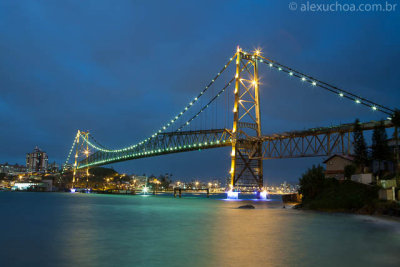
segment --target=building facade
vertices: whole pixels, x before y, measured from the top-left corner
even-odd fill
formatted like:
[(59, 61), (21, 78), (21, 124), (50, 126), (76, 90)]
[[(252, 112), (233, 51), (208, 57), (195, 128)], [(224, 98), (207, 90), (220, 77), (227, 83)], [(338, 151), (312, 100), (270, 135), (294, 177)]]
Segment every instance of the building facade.
[(48, 157), (47, 153), (41, 150), (37, 147), (31, 153), (27, 153), (26, 158), (26, 163), (27, 171), (30, 172), (46, 172), (48, 165)]
[(339, 180), (345, 179), (344, 178), (344, 169), (347, 165), (351, 165), (355, 159), (351, 156), (345, 155), (334, 155), (322, 162), (326, 164), (326, 167), (325, 176), (331, 178), (335, 178)]

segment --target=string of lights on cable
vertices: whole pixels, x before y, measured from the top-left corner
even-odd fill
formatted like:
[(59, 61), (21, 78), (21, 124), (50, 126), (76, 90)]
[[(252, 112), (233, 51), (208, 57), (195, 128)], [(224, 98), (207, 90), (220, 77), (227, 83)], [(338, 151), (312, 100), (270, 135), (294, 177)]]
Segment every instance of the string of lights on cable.
[(223, 67), (216, 75), (200, 93), (191, 101), (186, 105), (182, 111), (177, 114), (177, 115), (164, 125), (157, 131), (152, 134), (151, 136), (144, 140), (134, 145), (119, 149), (109, 149), (102, 147), (96, 145), (91, 142), (85, 138), (83, 137), (84, 141), (86, 142), (93, 148), (103, 152), (107, 152), (116, 153), (129, 150), (130, 149), (132, 149), (149, 141), (153, 138), (157, 136), (159, 134), (163, 132), (171, 126), (191, 108), (208, 90), (228, 67), (234, 58), (235, 57), (231, 57), (229, 60)]
[(392, 119), (390, 117), (394, 112), (394, 110), (379, 104), (360, 96), (354, 94), (350, 92), (324, 82), (298, 71), (270, 59), (268, 59), (258, 54), (258, 61), (267, 65), (271, 68), (287, 73), (289, 76), (299, 78), (302, 82), (306, 82), (312, 85), (312, 86), (316, 86), (326, 90), (337, 95), (342, 98), (345, 98), (353, 101), (354, 103), (366, 106), (370, 108), (374, 111), (379, 111), (387, 115), (389, 115), (388, 119)]
[(235, 79), (236, 78), (232, 78), (217, 94), (193, 116), (187, 121), (180, 126), (176, 131), (176, 132), (181, 131), (184, 127), (188, 125), (195, 119), (203, 112), (219, 97), (232, 83)]
[[(235, 77), (234, 77), (212, 98), (209, 102), (205, 105), (192, 117), (187, 121), (180, 126), (176, 131), (176, 132), (181, 131), (184, 127), (188, 125), (210, 106), (225, 90), (230, 86), (235, 79)], [(241, 72), (247, 68), (246, 64), (245, 66), (241, 68), (240, 72)]]
[(67, 167), (67, 165), (69, 161), (69, 159), (72, 153), (73, 149), (74, 148), (78, 138), (79, 138), (80, 134), (79, 131), (75, 138), (73, 142), (72, 146), (69, 152), (66, 160), (63, 167), (62, 174), (64, 173)]

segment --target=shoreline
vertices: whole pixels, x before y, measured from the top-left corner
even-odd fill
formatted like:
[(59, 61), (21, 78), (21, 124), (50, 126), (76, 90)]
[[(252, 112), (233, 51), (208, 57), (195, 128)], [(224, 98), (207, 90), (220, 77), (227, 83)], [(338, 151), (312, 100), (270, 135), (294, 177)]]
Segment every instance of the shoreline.
[(334, 209), (315, 209), (300, 207), (298, 207), (302, 204), (300, 203), (291, 207), (289, 208), (296, 210), (308, 212), (324, 213), (329, 214), (340, 214), (353, 215), (363, 217), (368, 217), (382, 220), (386, 221), (390, 221), (398, 223), (400, 223), (400, 216), (398, 215), (378, 214), (374, 214), (358, 212), (359, 210), (354, 211)]

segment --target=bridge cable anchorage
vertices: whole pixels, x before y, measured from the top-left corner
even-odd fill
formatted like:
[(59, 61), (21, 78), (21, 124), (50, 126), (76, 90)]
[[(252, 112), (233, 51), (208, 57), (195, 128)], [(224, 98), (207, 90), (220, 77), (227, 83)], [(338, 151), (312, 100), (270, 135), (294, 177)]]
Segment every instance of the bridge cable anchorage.
[(337, 95), (339, 95), (339, 97), (346, 98), (355, 102), (355, 103), (364, 105), (371, 108), (374, 111), (379, 111), (386, 114), (390, 116), (394, 114), (394, 110), (388, 107), (384, 106), (362, 97), (327, 83), (314, 78), (311, 76), (298, 71), (272, 60), (259, 55), (260, 58), (259, 61), (270, 67), (289, 74), (289, 76), (298, 77), (301, 81), (310, 83), (311, 85), (319, 87)]
[(85, 138), (84, 139), (91, 147), (100, 151), (105, 152), (116, 153), (126, 151), (130, 149), (136, 148), (138, 146), (148, 142), (159, 134), (163, 132), (173, 124), (194, 105), (215, 82), (227, 68), (233, 60), (234, 56), (229, 59), (229, 60), (217, 74), (208, 84), (189, 104), (185, 106), (185, 108), (172, 119), (149, 137), (133, 145), (124, 148), (118, 149), (108, 149), (97, 146)]

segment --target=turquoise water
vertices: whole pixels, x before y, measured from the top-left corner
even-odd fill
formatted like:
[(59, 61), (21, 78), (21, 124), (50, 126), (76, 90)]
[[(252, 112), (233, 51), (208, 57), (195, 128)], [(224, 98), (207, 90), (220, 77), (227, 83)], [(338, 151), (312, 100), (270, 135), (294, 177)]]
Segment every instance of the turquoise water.
[(251, 210), (236, 209), (247, 201), (228, 201), (198, 197), (185, 197), (181, 199), (168, 196), (133, 196), (55, 193), (0, 192), (0, 227), (1, 231), (0, 246), (0, 266), (263, 266), (400, 266), (400, 223), (362, 216), (339, 214), (329, 214), (283, 209), (281, 201), (251, 201), (257, 209)]

